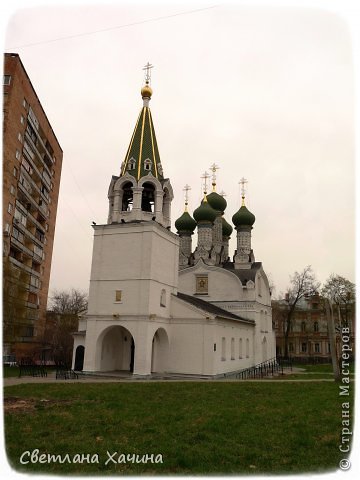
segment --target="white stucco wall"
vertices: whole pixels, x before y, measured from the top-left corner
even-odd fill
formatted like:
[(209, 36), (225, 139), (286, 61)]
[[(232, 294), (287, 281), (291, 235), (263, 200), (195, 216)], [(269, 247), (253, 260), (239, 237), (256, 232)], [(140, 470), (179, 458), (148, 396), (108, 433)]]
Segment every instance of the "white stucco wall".
[[(169, 305), (160, 306), (160, 299), (162, 290), (166, 290), (166, 299), (172, 293), (176, 292), (177, 286), (178, 255), (179, 241), (178, 237), (155, 223), (140, 223), (138, 224), (128, 224), (96, 226), (95, 230), (90, 285), (88, 315), (95, 315), (123, 314), (140, 315), (156, 314), (162, 316), (169, 316)], [(115, 290), (122, 290), (122, 302), (116, 302), (115, 295)]]

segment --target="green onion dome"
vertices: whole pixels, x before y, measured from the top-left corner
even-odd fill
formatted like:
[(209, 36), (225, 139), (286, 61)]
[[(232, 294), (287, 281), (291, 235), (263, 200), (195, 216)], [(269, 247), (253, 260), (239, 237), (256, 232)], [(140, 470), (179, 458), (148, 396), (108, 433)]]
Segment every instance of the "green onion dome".
[(207, 195), (207, 200), (210, 206), (215, 210), (223, 213), (226, 209), (227, 203), (224, 197), (219, 194), (215, 192), (210, 193), (212, 194)]
[(240, 209), (234, 214), (232, 218), (232, 222), (234, 223), (235, 227), (244, 226), (251, 226), (254, 224), (255, 220), (255, 216), (247, 209), (245, 205), (242, 205)]
[(233, 229), (231, 225), (228, 223), (224, 217), (222, 217), (222, 235), (225, 237), (230, 237), (232, 233)]
[(175, 226), (178, 232), (189, 232), (193, 233), (196, 227), (196, 223), (195, 221), (186, 210), (184, 212), (175, 222)]
[(217, 217), (217, 213), (209, 204), (206, 199), (203, 200), (202, 200), (201, 204), (193, 213), (194, 219), (195, 219), (197, 223), (203, 223), (208, 222), (213, 223)]

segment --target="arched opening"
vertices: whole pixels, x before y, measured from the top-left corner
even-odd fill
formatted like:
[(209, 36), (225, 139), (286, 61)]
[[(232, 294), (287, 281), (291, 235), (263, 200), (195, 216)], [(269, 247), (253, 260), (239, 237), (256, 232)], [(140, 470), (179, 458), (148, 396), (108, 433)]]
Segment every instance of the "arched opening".
[(155, 210), (155, 189), (154, 185), (148, 182), (147, 182), (143, 184), (142, 199), (141, 206), (141, 210), (145, 212), (154, 212)]
[(265, 336), (262, 341), (262, 360), (264, 363), (267, 359), (268, 361), (267, 354), (267, 341)]
[(122, 206), (122, 211), (131, 211), (133, 207), (133, 192), (132, 188), (133, 186), (131, 182), (126, 182), (123, 187)]
[(126, 371), (133, 372), (134, 368), (135, 348), (134, 340), (130, 332), (125, 328), (121, 326), (114, 326), (108, 328), (99, 338), (97, 348), (100, 355), (98, 359), (98, 371)]
[(152, 342), (152, 348), (151, 371), (153, 373), (162, 373), (167, 371), (168, 367), (169, 347), (169, 343), (168, 336), (166, 332), (163, 328), (159, 328), (155, 333)]
[(84, 354), (85, 350), (84, 346), (80, 345), (76, 348), (75, 357), (74, 370), (78, 371), (82, 371), (83, 370), (84, 358)]

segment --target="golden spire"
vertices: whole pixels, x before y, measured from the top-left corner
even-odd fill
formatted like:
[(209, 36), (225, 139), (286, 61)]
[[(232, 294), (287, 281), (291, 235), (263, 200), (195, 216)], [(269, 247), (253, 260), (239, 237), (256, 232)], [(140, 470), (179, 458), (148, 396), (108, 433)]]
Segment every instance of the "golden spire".
[(213, 163), (210, 168), (212, 172), (212, 187), (214, 193), (216, 190), (216, 171), (220, 168), (214, 163)]
[(241, 184), (242, 203), (241, 207), (242, 206), (245, 206), (245, 184), (249, 182), (247, 181), (243, 176), (239, 182), (239, 184)]

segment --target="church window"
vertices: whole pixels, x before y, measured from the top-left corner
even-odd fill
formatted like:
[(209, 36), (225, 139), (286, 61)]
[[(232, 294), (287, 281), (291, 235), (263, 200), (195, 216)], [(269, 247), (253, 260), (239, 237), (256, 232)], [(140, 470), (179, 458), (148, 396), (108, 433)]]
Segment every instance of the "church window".
[(134, 170), (136, 167), (136, 160), (132, 157), (129, 161), (127, 167), (129, 171)]
[(249, 351), (250, 347), (249, 343), (249, 339), (247, 337), (246, 342), (246, 358), (249, 358)]
[(116, 290), (115, 293), (115, 302), (121, 302), (122, 300), (122, 290)]
[(231, 338), (231, 360), (235, 360), (235, 339), (233, 338)]
[(151, 170), (152, 164), (151, 160), (149, 158), (145, 160), (144, 163), (144, 170), (149, 171)]
[(203, 295), (204, 295), (208, 294), (208, 276), (206, 275), (200, 275), (196, 276), (196, 294)]
[(161, 307), (165, 307), (166, 305), (166, 290), (164, 289), (162, 289), (160, 297), (160, 305)]
[(319, 332), (319, 325), (317, 321), (315, 321), (314, 324), (314, 332)]
[(242, 347), (243, 349), (242, 344), (243, 342), (241, 337), (239, 340), (239, 359), (242, 359), (243, 354)]
[(226, 360), (226, 338), (224, 337), (222, 337), (222, 341), (221, 356), (221, 360), (224, 361)]

